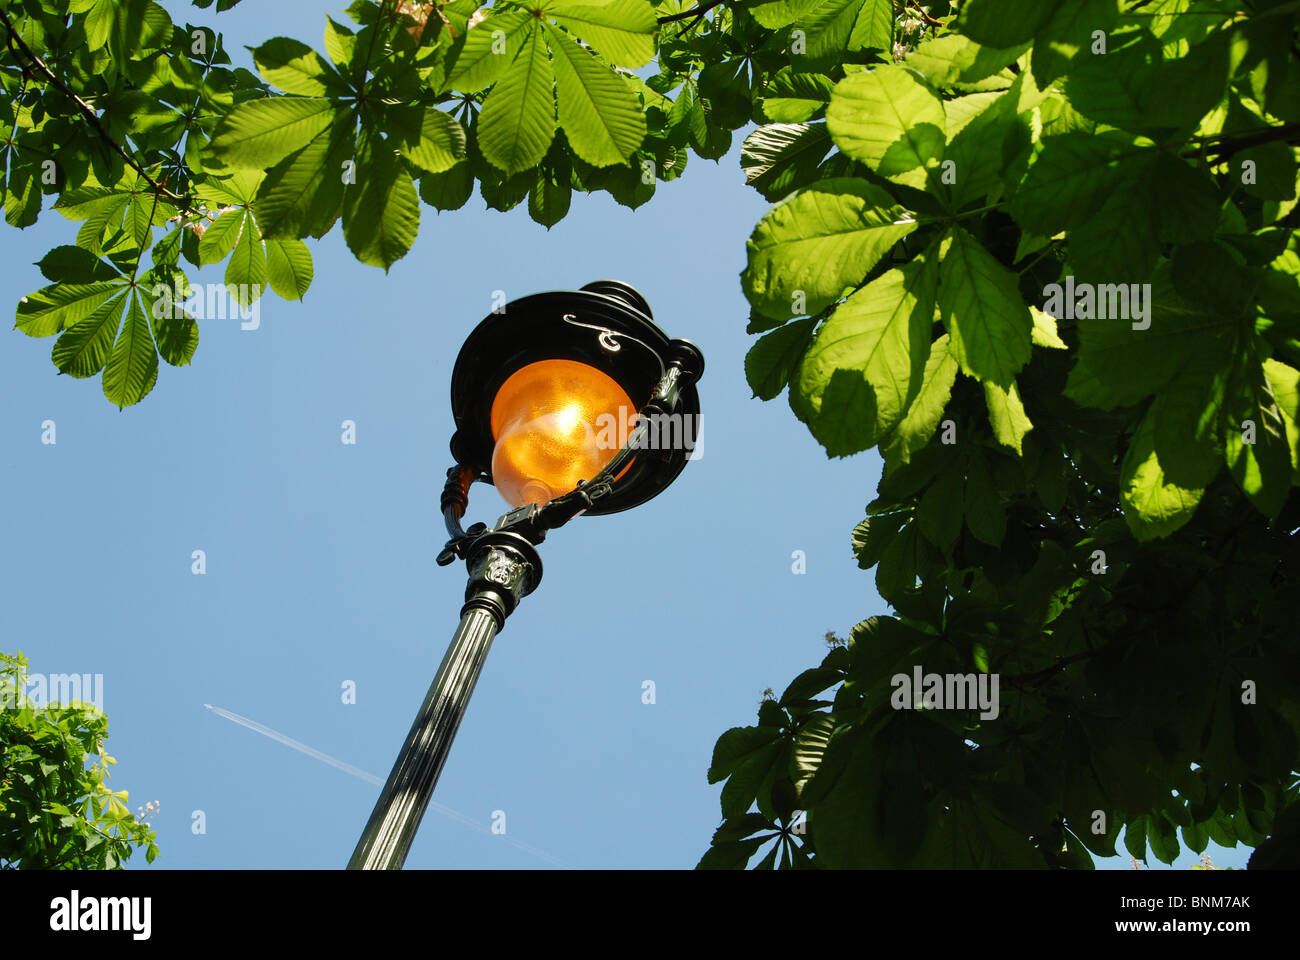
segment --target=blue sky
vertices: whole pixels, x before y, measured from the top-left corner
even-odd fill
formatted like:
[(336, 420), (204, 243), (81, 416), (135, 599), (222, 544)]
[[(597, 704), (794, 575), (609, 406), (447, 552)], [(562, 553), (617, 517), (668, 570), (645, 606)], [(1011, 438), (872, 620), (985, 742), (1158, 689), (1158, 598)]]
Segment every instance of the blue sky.
[[(204, 322), (193, 366), (162, 369), (152, 395), (121, 413), (104, 399), (99, 383), (55, 376), (48, 341), (9, 331), (0, 358), (0, 471), (10, 506), (0, 564), (0, 650), (24, 649), (38, 673), (103, 673), (116, 789), (130, 789), (132, 807), (158, 799), (159, 867), (341, 868), (347, 861), (379, 788), (203, 709), (205, 702), (240, 714), (369, 773), (385, 778), (454, 629), (465, 585), (464, 565), (439, 569), (433, 561), (445, 538), (436, 505), (448, 459), (450, 369), (463, 338), (491, 309), (494, 290), (513, 298), (613, 277), (640, 288), (666, 333), (699, 343), (709, 363), (701, 389), (704, 452), (661, 497), (626, 514), (581, 519), (550, 535), (542, 549), (547, 575), (497, 638), (434, 799), (485, 827), (504, 810), (508, 837), (574, 867), (692, 868), (719, 822), (718, 787), (704, 780), (714, 741), (727, 727), (751, 724), (764, 687), (781, 688), (825, 654), (824, 634), (887, 610), (849, 552), (849, 533), (873, 495), (881, 464), (874, 452), (831, 462), (784, 402), (754, 400), (743, 376), (748, 308), (738, 285), (745, 239), (767, 204), (743, 183), (737, 147), (717, 165), (692, 155), (687, 173), (634, 213), (605, 196), (574, 195), (571, 214), (548, 233), (518, 209), (488, 212), (477, 194), (463, 210), (439, 215), (425, 206), (417, 246), (386, 275), (354, 260), (337, 231), (312, 247), (316, 279), (302, 304), (264, 298), (259, 330), (241, 330), (238, 320)], [(317, 44), (330, 4), (250, 2), (219, 16), (170, 0), (172, 17), (217, 26), (237, 63), (252, 66), (243, 45), (284, 34)], [(431, 809), (412, 848), (407, 867), (546, 868), (550, 861)], [(9, 304), (46, 283), (31, 261), (75, 236), (76, 225), (50, 213), (28, 231), (0, 230), (0, 288)], [(507, 508), (491, 488), (475, 484), (468, 519), (491, 522)], [(1214, 851), (1216, 864), (1242, 866), (1246, 851)], [(220, 268), (189, 272), (191, 282), (220, 282)], [(205, 550), (207, 574), (191, 574), (191, 552)], [(57, 444), (41, 444), (41, 423), (56, 421)], [(356, 445), (341, 443), (342, 421), (356, 421)], [(655, 681), (656, 703), (642, 703), (643, 680)], [(806, 553), (806, 574), (792, 573), (794, 550)], [(204, 811), (206, 834), (191, 832), (193, 811)], [(356, 704), (341, 702), (344, 682), (356, 683)]]

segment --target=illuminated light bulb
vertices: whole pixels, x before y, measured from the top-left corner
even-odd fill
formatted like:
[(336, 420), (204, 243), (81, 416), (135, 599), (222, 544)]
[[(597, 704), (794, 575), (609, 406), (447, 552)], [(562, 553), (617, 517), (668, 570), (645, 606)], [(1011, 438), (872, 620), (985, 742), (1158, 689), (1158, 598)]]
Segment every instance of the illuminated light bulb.
[(557, 358), (528, 364), (512, 374), (495, 394), (490, 416), (494, 447), (491, 466), (493, 482), (507, 503), (516, 507), (531, 503), (544, 503), (576, 488), (579, 480), (590, 480), (613, 458), (630, 433), (638, 411), (618, 382), (589, 364)]

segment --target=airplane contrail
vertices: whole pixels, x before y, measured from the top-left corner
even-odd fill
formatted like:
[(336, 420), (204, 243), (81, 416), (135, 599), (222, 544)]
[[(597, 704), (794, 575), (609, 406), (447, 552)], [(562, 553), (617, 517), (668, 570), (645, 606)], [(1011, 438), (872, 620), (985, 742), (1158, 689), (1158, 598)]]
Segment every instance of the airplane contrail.
[[(204, 703), (204, 707), (214, 713), (349, 774), (372, 784), (381, 786), (385, 783), (382, 778), (323, 753), (262, 724), (222, 708)], [(489, 827), (431, 799), (428, 806), (437, 812), (488, 835), (494, 835)], [(549, 862), (556, 866), (566, 868), (570, 866), (549, 853), (505, 835), (499, 835), (516, 848)]]

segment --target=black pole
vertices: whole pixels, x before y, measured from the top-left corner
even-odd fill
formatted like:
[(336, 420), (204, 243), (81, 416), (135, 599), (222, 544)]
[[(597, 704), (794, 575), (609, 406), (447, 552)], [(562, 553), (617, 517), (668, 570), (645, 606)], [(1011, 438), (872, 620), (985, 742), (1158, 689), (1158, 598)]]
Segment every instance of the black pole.
[(521, 598), (534, 590), (541, 578), (541, 560), (534, 545), (521, 535), (492, 531), (477, 538), (466, 551), (470, 577), (460, 623), (352, 856), (347, 869), (401, 869), (435, 787), (495, 636)]

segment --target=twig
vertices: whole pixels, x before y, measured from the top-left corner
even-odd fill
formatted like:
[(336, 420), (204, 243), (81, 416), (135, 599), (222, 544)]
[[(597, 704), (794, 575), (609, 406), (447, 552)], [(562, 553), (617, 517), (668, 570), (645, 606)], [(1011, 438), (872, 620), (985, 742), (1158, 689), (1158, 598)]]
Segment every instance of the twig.
[(697, 15), (702, 18), (705, 13), (725, 2), (725, 0), (706, 0), (706, 2), (699, 4), (691, 9), (686, 11), (657, 18), (657, 22), (662, 24), (684, 20)]
[[(152, 239), (152, 224), (157, 212), (160, 193), (155, 192), (148, 223), (148, 228), (149, 232), (146, 237), (147, 241)], [(135, 282), (147, 243), (141, 245), (139, 252), (138, 250), (136, 261), (132, 272), (131, 283)], [(160, 190), (165, 188), (165, 186), (160, 186)], [(166, 176), (164, 176), (164, 185), (166, 180)]]
[(943, 22), (932, 17), (922, 8), (917, 3), (912, 3), (909, 8), (911, 12), (919, 16), (932, 25), (938, 26), (942, 26)]
[(1018, 688), (1022, 684), (1034, 684), (1058, 673), (1074, 663), (1087, 659), (1095, 655), (1096, 650), (1089, 650), (1067, 657), (1061, 658), (1055, 663), (1041, 670), (1032, 673), (1003, 677), (1007, 682)]
[(77, 108), (105, 142), (137, 173), (144, 178), (157, 194), (162, 195), (176, 203), (186, 206), (186, 199), (173, 193), (150, 176), (116, 140), (110, 137), (94, 108), (62, 83), (40, 57), (36, 56), (18, 34), (4, 9), (0, 7), (0, 20), (4, 21), (5, 29), (8, 33), (9, 51), (13, 53), (14, 59), (20, 61), (26, 56), (27, 69), (37, 68), (52, 87), (74, 103)]
[(109, 135), (95, 110), (79, 96), (61, 82), (40, 57), (36, 55), (17, 33), (6, 11), (0, 7), (0, 18), (7, 28), (7, 40), (10, 50), (18, 62), (25, 57), (29, 68), (36, 68), (52, 86), (71, 100), (104, 141), (118, 153), (126, 163), (148, 182), (157, 195), (164, 195), (174, 202), (183, 206), (187, 205), (186, 199), (171, 192), (147, 174), (143, 168)]
[(1273, 127), (1269, 127), (1243, 135), (1223, 135), (1205, 138), (1198, 147), (1190, 148), (1180, 154), (1184, 157), (1193, 157), (1200, 156), (1206, 145), (1212, 143), (1216, 145), (1205, 155), (1220, 158), (1230, 156), (1245, 149), (1271, 142), (1280, 141), (1291, 143), (1300, 142), (1300, 122), (1292, 122)]

